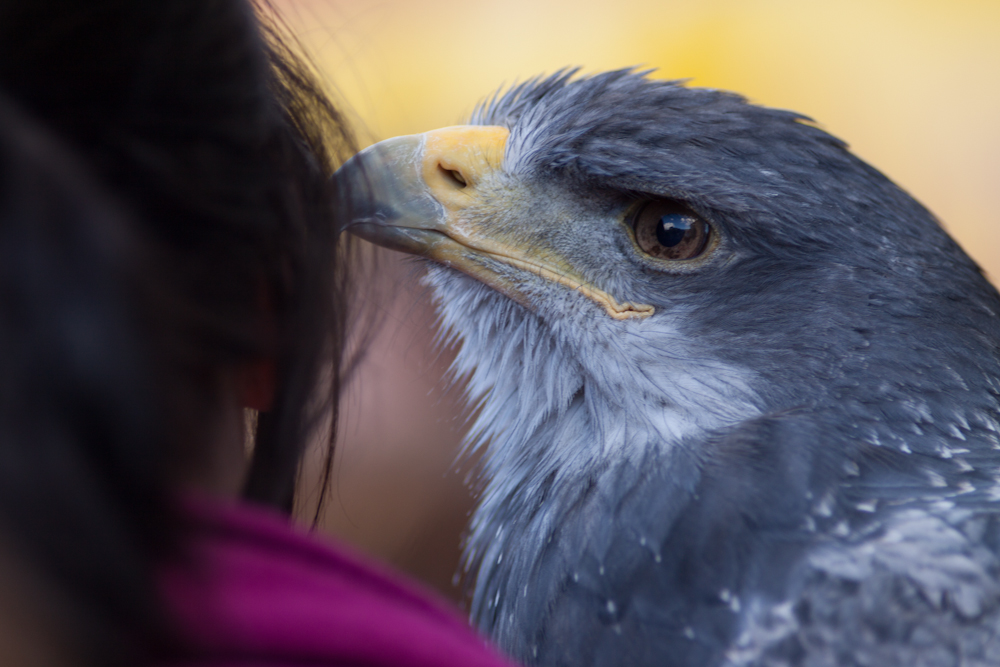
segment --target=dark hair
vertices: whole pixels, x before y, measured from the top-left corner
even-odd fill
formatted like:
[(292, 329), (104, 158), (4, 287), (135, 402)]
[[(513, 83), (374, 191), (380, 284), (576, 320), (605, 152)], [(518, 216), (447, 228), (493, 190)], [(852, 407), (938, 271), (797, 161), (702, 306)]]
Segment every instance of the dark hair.
[[(154, 653), (166, 627), (157, 612), (151, 569), (176, 534), (169, 503), (170, 484), (186, 468), (204, 461), (206, 428), (218, 409), (222, 374), (258, 359), (275, 360), (276, 392), (272, 409), (260, 415), (245, 496), (290, 510), (300, 456), (324, 409), (335, 411), (347, 284), (345, 262), (338, 260), (330, 174), (354, 146), (345, 125), (303, 62), (295, 57), (274, 27), (262, 27), (260, 11), (243, 0), (173, 0), (169, 2), (25, 0), (0, 4), (0, 88), (22, 111), (4, 103), (2, 253), (36, 249), (44, 264), (3, 266), (2, 371), (22, 354), (28, 360), (4, 380), (0, 419), (24, 414), (30, 427), (4, 421), (0, 445), (0, 528), (12, 532), (22, 553), (63, 593), (75, 619), (88, 619), (89, 661), (136, 660)], [(22, 395), (22, 388), (43, 367), (47, 384)], [(27, 127), (39, 142), (17, 143), (16, 133)], [(38, 317), (19, 320), (15, 315), (27, 302)], [(47, 413), (58, 417), (51, 429), (36, 429)], [(6, 483), (26, 470), (20, 485)]]

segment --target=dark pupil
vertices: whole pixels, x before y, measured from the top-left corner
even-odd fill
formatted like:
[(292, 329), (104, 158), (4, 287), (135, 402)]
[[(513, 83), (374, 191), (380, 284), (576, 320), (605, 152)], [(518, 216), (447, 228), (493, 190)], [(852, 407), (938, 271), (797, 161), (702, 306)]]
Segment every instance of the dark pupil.
[(673, 247), (682, 242), (691, 226), (691, 220), (689, 217), (676, 213), (673, 213), (662, 216), (656, 229), (657, 239), (660, 244), (665, 247)]

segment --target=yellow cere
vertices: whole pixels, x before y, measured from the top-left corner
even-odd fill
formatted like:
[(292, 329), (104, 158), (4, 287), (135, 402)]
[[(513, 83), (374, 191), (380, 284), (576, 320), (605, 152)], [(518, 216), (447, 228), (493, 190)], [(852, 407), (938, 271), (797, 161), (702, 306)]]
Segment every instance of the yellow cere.
[[(509, 132), (506, 128), (493, 126), (452, 126), (424, 133), (424, 153), (422, 169), (424, 181), (438, 200), (451, 212), (469, 205), (475, 187), (486, 174), (501, 168)], [(468, 187), (461, 187), (448, 175), (449, 171), (458, 173)]]

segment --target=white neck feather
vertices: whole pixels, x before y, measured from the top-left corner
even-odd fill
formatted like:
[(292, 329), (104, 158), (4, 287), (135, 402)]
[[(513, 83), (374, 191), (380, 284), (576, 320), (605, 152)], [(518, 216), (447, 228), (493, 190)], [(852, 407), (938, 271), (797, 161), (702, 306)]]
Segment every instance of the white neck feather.
[(485, 471), (490, 481), (483, 503), (506, 496), (511, 489), (556, 471), (558, 475), (576, 475), (609, 459), (640, 458), (648, 448), (669, 448), (701, 434), (747, 418), (759, 412), (752, 399), (752, 372), (711, 359), (695, 342), (678, 331), (677, 313), (663, 312), (645, 320), (615, 321), (595, 308), (582, 308), (545, 320), (476, 281), (453, 271), (433, 266), (424, 280), (435, 289), (442, 321), (442, 336), (462, 342), (453, 367), (457, 377), (467, 378), (469, 402), (481, 408), (466, 443), (466, 451), (486, 446)]

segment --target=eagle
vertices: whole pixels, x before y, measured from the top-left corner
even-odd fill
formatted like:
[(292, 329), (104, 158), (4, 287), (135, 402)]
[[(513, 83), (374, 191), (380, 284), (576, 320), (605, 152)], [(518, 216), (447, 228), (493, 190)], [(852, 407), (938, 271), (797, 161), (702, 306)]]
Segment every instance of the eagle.
[(444, 333), (461, 343), (454, 366), (477, 410), (467, 447), (482, 449), (483, 488), (465, 546), (473, 622), (514, 659), (530, 666), (778, 667), (1000, 665), (1000, 298), (981, 271), (923, 206), (804, 115), (750, 104), (738, 94), (652, 78), (649, 72), (627, 69), (584, 76), (569, 69), (502, 90), (476, 108), (468, 124), (383, 141), (354, 156), (335, 176), (350, 231), (379, 245), (425, 258)]

